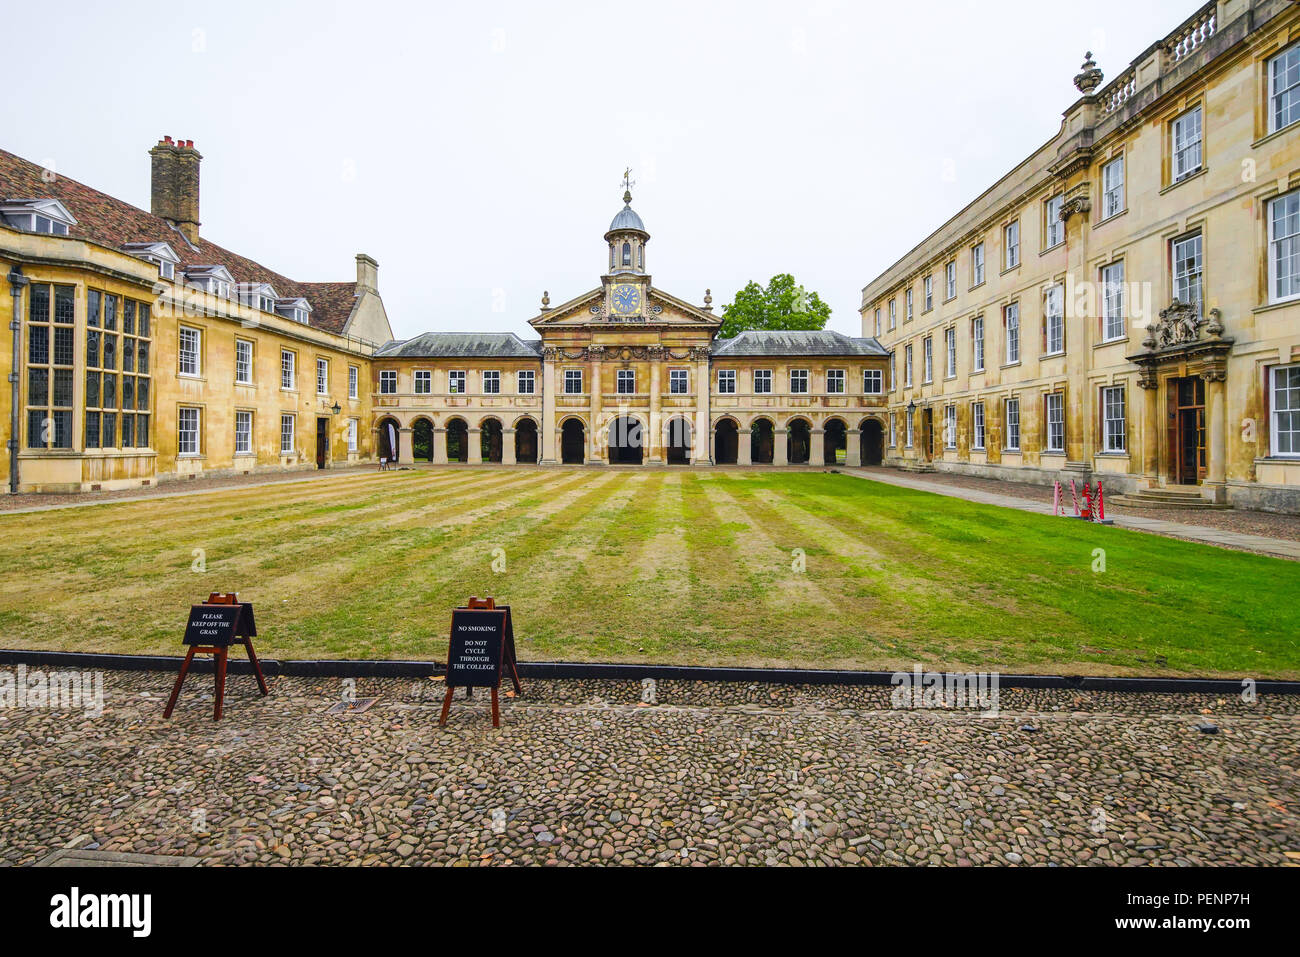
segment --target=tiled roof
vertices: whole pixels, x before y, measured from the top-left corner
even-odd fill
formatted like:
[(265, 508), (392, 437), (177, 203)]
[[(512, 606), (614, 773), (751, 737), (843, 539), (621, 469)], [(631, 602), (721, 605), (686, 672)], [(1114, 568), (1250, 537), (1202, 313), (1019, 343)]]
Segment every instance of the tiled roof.
[(512, 333), (446, 333), (430, 332), (408, 340), (396, 340), (386, 344), (376, 351), (375, 358), (415, 357), (425, 358), (505, 358), (539, 359), (541, 355), (541, 340), (524, 341)]
[(732, 338), (716, 340), (712, 346), (712, 355), (720, 357), (773, 356), (885, 356), (889, 354), (875, 338), (850, 337), (834, 331), (817, 331), (785, 330), (779, 331), (753, 330), (743, 332)]
[(283, 297), (305, 297), (312, 306), (311, 326), (340, 334), (351, 313), (355, 297), (355, 282), (297, 282), (202, 238), (194, 245), (162, 218), (61, 175), (47, 183), (42, 177), (43, 167), (0, 149), (0, 199), (55, 198), (62, 202), (77, 220), (68, 235), (117, 250), (128, 242), (168, 242), (181, 259), (181, 267), (216, 264), (224, 265), (238, 282), (269, 282)]

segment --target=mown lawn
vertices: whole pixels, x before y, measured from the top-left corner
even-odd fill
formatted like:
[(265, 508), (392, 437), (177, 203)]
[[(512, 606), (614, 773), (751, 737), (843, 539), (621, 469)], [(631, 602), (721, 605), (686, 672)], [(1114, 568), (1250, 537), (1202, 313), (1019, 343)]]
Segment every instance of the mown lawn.
[(256, 605), (260, 653), (267, 657), (445, 658), (450, 609), (470, 595), (491, 594), (512, 605), (521, 659), (910, 669), (915, 664), (952, 669), (1104, 674), (1179, 674), (1300, 678), (1300, 564), (966, 502), (831, 473), (449, 469), (364, 475), (31, 514), (0, 516), (0, 647), (177, 654), (188, 606), (212, 590), (237, 590)]

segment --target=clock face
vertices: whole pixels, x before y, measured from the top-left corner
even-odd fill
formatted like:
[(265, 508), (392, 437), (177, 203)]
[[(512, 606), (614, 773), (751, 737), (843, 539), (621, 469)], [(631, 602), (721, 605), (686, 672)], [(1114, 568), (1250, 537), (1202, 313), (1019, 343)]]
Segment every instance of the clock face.
[(624, 283), (616, 286), (612, 289), (611, 304), (613, 312), (617, 314), (624, 315), (635, 313), (640, 308), (640, 290), (637, 285)]

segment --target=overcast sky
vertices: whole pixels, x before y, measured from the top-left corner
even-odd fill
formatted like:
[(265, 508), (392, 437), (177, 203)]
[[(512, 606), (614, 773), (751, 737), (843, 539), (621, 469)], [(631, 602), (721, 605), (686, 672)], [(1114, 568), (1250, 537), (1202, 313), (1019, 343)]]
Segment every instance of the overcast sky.
[(1186, 0), (1096, 0), (1086, 8), (1096, 25), (1082, 28), (1080, 5), (1025, 0), (875, 3), (807, 2), (477, 3), (28, 3), (6, 9), (5, 95), (0, 101), (4, 148), (148, 209), (149, 149), (163, 134), (194, 140), (202, 155), (202, 234), (297, 280), (351, 279), (359, 250), (380, 261), (380, 289), (399, 339), (427, 330), (507, 330), (527, 334), (545, 288), (555, 305), (596, 286), (607, 261), (602, 236), (621, 203), (623, 169), (633, 167), (634, 205), (652, 235), (646, 262), (657, 287), (698, 304), (709, 286), (719, 307), (749, 280), (788, 271), (832, 305), (831, 328), (858, 335), (861, 287), (1056, 132), (1063, 112), (1077, 96), (1071, 81), (1089, 48), (1109, 79), (1197, 9)]

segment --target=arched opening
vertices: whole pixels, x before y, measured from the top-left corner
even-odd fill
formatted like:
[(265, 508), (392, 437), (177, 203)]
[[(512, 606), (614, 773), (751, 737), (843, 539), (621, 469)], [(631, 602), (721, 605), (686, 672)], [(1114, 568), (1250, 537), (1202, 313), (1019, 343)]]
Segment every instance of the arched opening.
[(787, 460), (789, 464), (807, 464), (810, 459), (811, 433), (809, 423), (805, 420), (797, 418), (788, 422), (787, 453)]
[(639, 420), (629, 416), (616, 417), (610, 424), (608, 447), (610, 464), (642, 464), (644, 456), (644, 430)]
[(446, 429), (447, 459), (449, 463), (454, 462), (463, 463), (468, 462), (468, 428), (464, 419), (454, 418), (448, 422)]
[(378, 429), (377, 454), (383, 460), (389, 463), (397, 462), (399, 445), (398, 431), (400, 427), (396, 420), (388, 417), (380, 421)]
[(753, 422), (750, 432), (751, 450), (751, 461), (755, 464), (771, 464), (774, 460), (774, 430), (773, 423), (765, 418), (759, 418)]
[(516, 462), (522, 464), (536, 464), (538, 460), (538, 430), (535, 422), (530, 419), (522, 419), (515, 425), (515, 454)]
[(823, 462), (828, 465), (844, 464), (847, 457), (847, 428), (844, 422), (836, 417), (827, 421), (824, 426), (824, 455)]
[(884, 458), (884, 429), (880, 422), (874, 419), (867, 419), (861, 425), (861, 460), (864, 465), (873, 466), (882, 465)]
[(726, 465), (737, 464), (738, 460), (739, 439), (738, 430), (735, 422), (729, 419), (723, 419), (716, 424), (714, 442), (714, 458), (716, 463)]
[(690, 463), (692, 447), (692, 431), (689, 421), (683, 418), (678, 417), (670, 420), (668, 425), (666, 445), (666, 454), (667, 464), (685, 465)]
[(503, 427), (499, 420), (493, 418), (483, 419), (480, 426), (481, 457), (483, 462), (496, 463), (502, 462), (503, 444)]
[(622, 265), (631, 267), (631, 244), (627, 242), (623, 243), (622, 256)]
[(413, 427), (412, 438), (413, 458), (418, 461), (433, 462), (433, 427), (431, 421), (422, 418), (416, 421)]
[(586, 441), (584, 424), (579, 419), (569, 419), (563, 423), (561, 437), (561, 464), (583, 464), (585, 460), (585, 453)]

